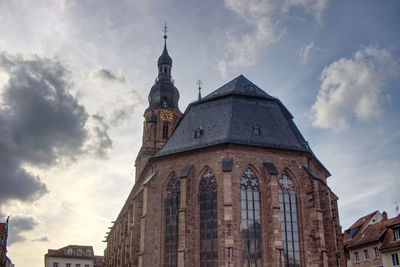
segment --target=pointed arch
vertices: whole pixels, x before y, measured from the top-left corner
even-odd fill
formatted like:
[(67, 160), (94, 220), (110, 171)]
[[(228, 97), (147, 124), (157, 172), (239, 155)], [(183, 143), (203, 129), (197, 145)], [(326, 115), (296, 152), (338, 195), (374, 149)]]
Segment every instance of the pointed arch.
[(208, 168), (206, 168), (203, 173), (202, 177), (199, 184), (198, 194), (199, 198), (200, 212), (200, 266), (218, 266), (218, 239), (217, 194), (217, 186), (216, 179), (212, 171)]
[(279, 186), (278, 189), (278, 198), (280, 209), (281, 233), (282, 237), (282, 241), (284, 249), (284, 261), (286, 267), (294, 267), (301, 266), (300, 250), (300, 246), (298, 224), (298, 214), (296, 190), (296, 186), (292, 178), (287, 174), (289, 173), (285, 171), (279, 178), (278, 182)]
[(241, 220), (242, 242), (242, 266), (262, 266), (261, 218), (260, 210), (260, 191), (259, 180), (258, 178), (250, 166), (242, 174), (240, 185), (241, 189)]
[(165, 198), (164, 202), (165, 212), (165, 226), (164, 247), (165, 251), (164, 255), (164, 266), (169, 267), (176, 267), (178, 262), (177, 255), (178, 244), (179, 236), (179, 217), (180, 195), (180, 181), (178, 177), (174, 174), (170, 178), (166, 186), (165, 191)]

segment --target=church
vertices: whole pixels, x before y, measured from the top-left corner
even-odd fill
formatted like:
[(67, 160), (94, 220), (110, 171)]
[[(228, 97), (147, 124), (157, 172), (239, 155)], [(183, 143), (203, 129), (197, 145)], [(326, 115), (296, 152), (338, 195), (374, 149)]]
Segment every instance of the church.
[(283, 266), (287, 267), (312, 266), (345, 266), (342, 236), (338, 213), (337, 197), (326, 184), (330, 173), (316, 157), (293, 121), (293, 116), (278, 98), (273, 97), (241, 75), (204, 97), (188, 105), (183, 114), (178, 108), (179, 92), (171, 79), (172, 59), (168, 54), (165, 34), (163, 51), (158, 60), (158, 78), (149, 93), (148, 100), (149, 104), (144, 113), (142, 145), (135, 162), (136, 172), (135, 183), (124, 205), (105, 238), (106, 246), (103, 265), (108, 267), (191, 266), (198, 267), (229, 266)]

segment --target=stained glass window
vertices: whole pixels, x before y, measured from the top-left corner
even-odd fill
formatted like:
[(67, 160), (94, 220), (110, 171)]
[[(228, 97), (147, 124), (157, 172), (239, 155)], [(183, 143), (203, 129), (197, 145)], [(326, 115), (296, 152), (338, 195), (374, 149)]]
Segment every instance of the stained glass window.
[(178, 240), (179, 214), (178, 216), (180, 201), (180, 183), (179, 179), (174, 175), (169, 182), (166, 191), (167, 195), (165, 201), (165, 267), (177, 267), (177, 256)]
[(218, 266), (218, 235), (217, 212), (217, 187), (216, 180), (213, 174), (210, 170), (207, 170), (203, 176), (200, 183), (199, 192), (200, 216), (200, 267), (214, 267)]
[(244, 173), (241, 179), (241, 211), (242, 243), (242, 266), (255, 267), (263, 266), (262, 265), (261, 231), (260, 214), (260, 202), (259, 185), (258, 180), (254, 173), (248, 168)]
[(282, 239), (284, 250), (284, 259), (286, 267), (296, 267), (301, 266), (300, 251), (300, 247), (298, 229), (297, 205), (296, 200), (296, 194), (291, 180), (289, 176), (284, 173), (279, 180), (279, 187), (278, 192), (280, 211), (281, 230), (282, 234)]

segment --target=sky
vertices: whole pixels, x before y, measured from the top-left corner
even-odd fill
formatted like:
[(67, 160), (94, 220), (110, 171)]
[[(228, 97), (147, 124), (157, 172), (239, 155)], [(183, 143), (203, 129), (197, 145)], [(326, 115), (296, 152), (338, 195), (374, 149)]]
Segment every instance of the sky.
[(281, 0), (154, 0), (150, 1), (60, 0), (0, 0), (0, 222), (10, 216), (8, 256), (18, 266), (42, 267), (44, 256), (48, 249), (57, 249), (70, 244), (93, 245), (96, 254), (102, 255), (105, 245), (102, 241), (112, 221), (116, 218), (134, 183), (134, 162), (142, 141), (143, 113), (148, 104), (147, 97), (157, 75), (157, 60), (163, 49), (162, 27), (166, 21), (168, 28), (168, 51), (173, 60), (172, 76), (180, 93), (179, 105), (182, 112), (197, 96), (197, 79), (203, 82), (202, 94), (206, 95), (241, 74), (273, 96), (279, 98), (294, 116), (294, 120), (316, 155), (331, 173), (328, 184), (339, 199), (340, 222), (344, 229), (348, 228), (355, 220), (375, 210), (387, 211), (390, 218), (396, 216), (396, 205), (400, 205), (400, 15), (400, 0)]

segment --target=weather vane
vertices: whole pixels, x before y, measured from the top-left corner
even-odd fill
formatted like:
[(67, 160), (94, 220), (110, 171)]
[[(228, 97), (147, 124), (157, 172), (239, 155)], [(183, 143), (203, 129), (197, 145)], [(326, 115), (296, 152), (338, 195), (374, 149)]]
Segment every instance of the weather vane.
[(167, 37), (168, 27), (167, 29), (167, 24), (166, 22), (163, 28), (164, 38), (165, 40)]
[(199, 93), (198, 96), (198, 100), (202, 99), (201, 98), (201, 85), (204, 83), (199, 79), (196, 83), (198, 86)]

